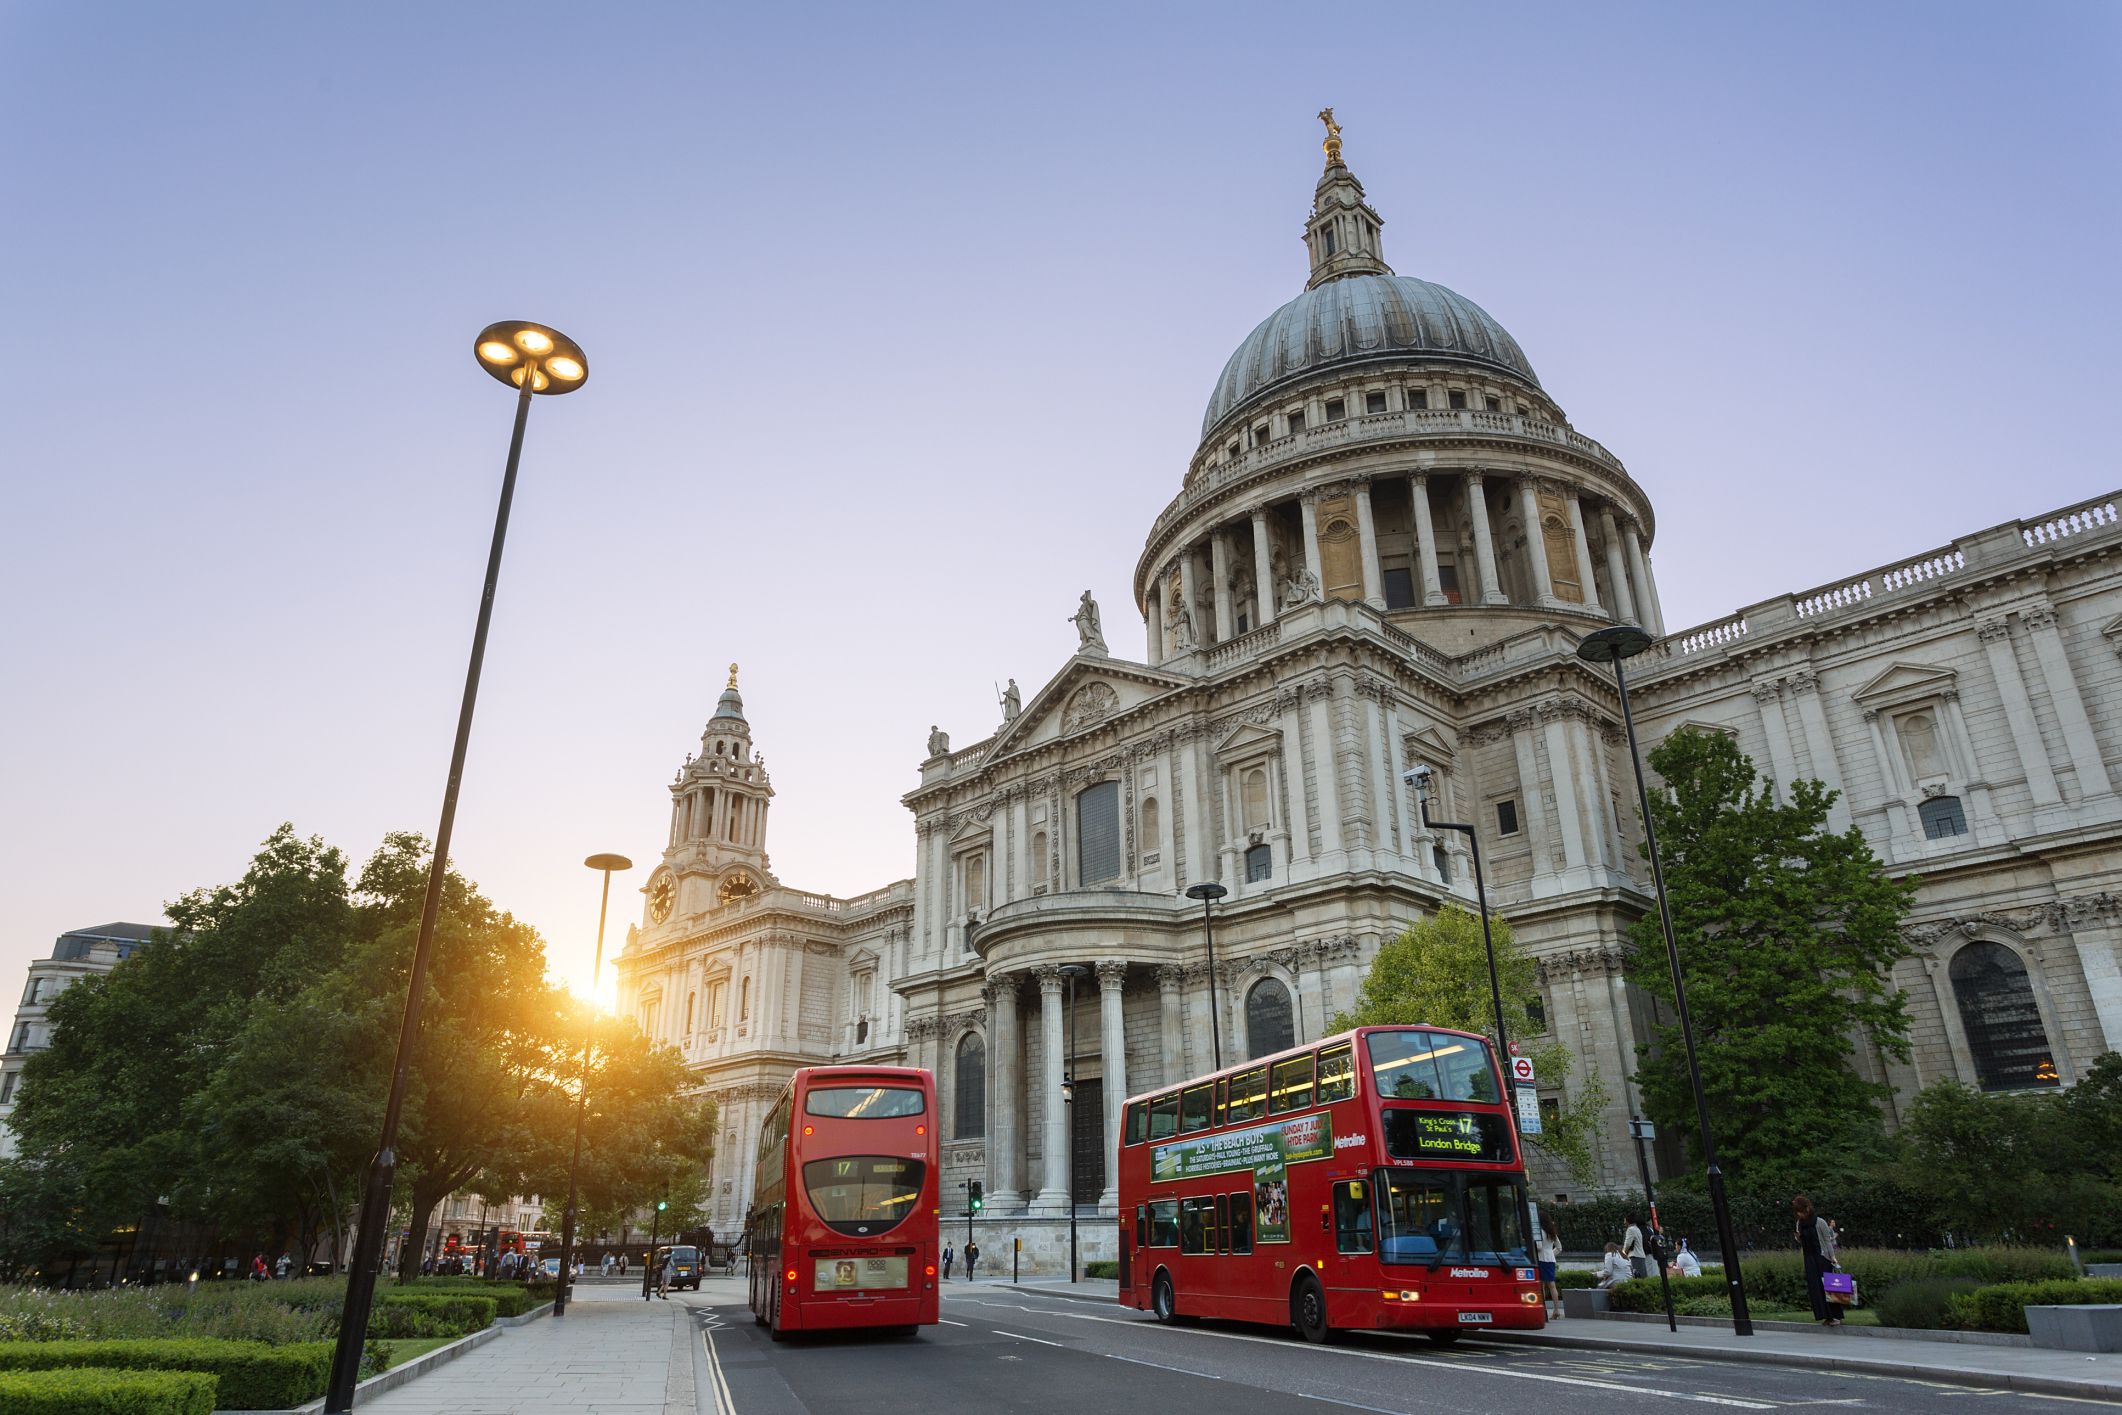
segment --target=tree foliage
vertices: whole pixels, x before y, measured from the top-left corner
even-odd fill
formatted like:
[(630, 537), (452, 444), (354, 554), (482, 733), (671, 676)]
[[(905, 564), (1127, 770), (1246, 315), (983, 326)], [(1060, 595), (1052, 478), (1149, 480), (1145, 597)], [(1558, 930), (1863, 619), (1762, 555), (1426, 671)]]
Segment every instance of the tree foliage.
[[(1495, 1011), (1480, 920), (1457, 905), (1447, 905), (1434, 916), (1415, 923), (1379, 951), (1360, 990), (1355, 1008), (1333, 1020), (1331, 1031), (1362, 1025), (1427, 1024), (1493, 1036)], [(1562, 1087), (1573, 1068), (1574, 1055), (1561, 1040), (1532, 1025), (1532, 1005), (1539, 999), (1536, 963), (1516, 945), (1507, 920), (1491, 915), (1491, 929), (1506, 1030), (1548, 1084)], [(1607, 1095), (1597, 1073), (1588, 1073), (1562, 1100), (1559, 1118), (1545, 1122), (1541, 1134), (1526, 1136), (1531, 1145), (1566, 1165), (1577, 1182), (1588, 1183), (1596, 1176), (1593, 1139)]]
[[(1708, 1107), (1722, 1165), (1747, 1188), (1816, 1186), (1848, 1175), (1879, 1157), (1884, 1141), (1877, 1105), (1887, 1088), (1860, 1078), (1851, 1064), (1859, 1038), (1900, 1059), (1908, 1055), (1906, 1001), (1886, 976), (1893, 963), (1912, 952), (1899, 931), (1915, 886), (1890, 878), (1857, 829), (1830, 834), (1826, 822), (1835, 794), (1816, 781), (1797, 781), (1783, 801), (1734, 742), (1722, 735), (1682, 730), (1653, 750), (1648, 761), (1663, 780), (1651, 801)], [(1698, 1149), (1695, 1111), (1665, 945), (1655, 912), (1632, 926), (1627, 978), (1662, 1003), (1640, 1055), (1639, 1081), (1650, 1117)]]

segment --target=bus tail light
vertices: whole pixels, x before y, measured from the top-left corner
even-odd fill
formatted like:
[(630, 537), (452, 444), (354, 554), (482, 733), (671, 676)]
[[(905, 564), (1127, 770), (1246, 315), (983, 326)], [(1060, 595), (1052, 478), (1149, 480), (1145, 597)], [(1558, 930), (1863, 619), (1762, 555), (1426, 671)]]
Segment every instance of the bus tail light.
[(1413, 1290), (1385, 1290), (1381, 1293), (1383, 1300), (1392, 1301), (1417, 1302), (1420, 1297), (1419, 1291)]
[(1541, 1294), (1536, 1291), (1528, 1291), (1520, 1294), (1521, 1301), (1529, 1305), (1541, 1302)]
[(815, 1131), (814, 1126), (806, 1124), (803, 1128), (802, 1134), (807, 1137), (814, 1135)]
[(925, 1124), (917, 1124), (915, 1130), (916, 1136), (925, 1136), (926, 1132)]
[(797, 1281), (798, 1273), (796, 1269), (790, 1267), (785, 1274), (785, 1278), (788, 1283), (793, 1284)]
[(925, 1269), (925, 1275), (929, 1277), (934, 1277), (937, 1270), (935, 1264), (928, 1264)]

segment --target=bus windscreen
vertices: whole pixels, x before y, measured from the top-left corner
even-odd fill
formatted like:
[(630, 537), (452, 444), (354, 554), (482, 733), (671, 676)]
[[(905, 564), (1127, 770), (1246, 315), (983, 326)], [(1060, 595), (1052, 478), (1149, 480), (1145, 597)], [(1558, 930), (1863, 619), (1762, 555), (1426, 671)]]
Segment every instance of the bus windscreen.
[(1448, 1034), (1396, 1030), (1371, 1034), (1367, 1040), (1376, 1092), (1383, 1099), (1423, 1099), (1495, 1104), (1500, 1101), (1495, 1074), (1484, 1042)]

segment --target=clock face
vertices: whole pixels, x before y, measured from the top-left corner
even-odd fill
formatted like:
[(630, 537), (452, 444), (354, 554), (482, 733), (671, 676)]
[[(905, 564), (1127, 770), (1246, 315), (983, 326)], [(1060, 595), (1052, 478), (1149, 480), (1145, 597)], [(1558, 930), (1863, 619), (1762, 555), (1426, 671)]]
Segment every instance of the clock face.
[(664, 875), (654, 881), (650, 887), (649, 900), (651, 922), (659, 924), (667, 920), (672, 910), (674, 899), (674, 883), (670, 876)]

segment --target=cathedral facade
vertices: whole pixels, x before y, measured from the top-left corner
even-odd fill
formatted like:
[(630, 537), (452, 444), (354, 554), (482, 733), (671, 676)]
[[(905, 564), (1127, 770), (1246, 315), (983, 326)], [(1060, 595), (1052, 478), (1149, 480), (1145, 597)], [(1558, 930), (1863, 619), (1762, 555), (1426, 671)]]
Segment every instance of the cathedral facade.
[[(1652, 1005), (1622, 978), (1624, 932), (1651, 904), (1630, 766), (1611, 675), (1576, 659), (1581, 636), (1620, 621), (1658, 636), (1629, 677), (1644, 750), (1682, 726), (1731, 734), (1778, 786), (1815, 776), (1840, 792), (1833, 825), (1858, 825), (1890, 868), (1920, 880), (1908, 935), (1919, 951), (1895, 970), (1915, 1021), (1912, 1059), (1859, 1058), (1901, 1103), (1940, 1077), (1995, 1090), (2068, 1085), (2122, 1036), (2122, 538), (2113, 495), (1989, 529), (1831, 585), (1782, 596), (1707, 625), (1666, 629), (1651, 561), (1653, 506), (1616, 456), (1574, 427), (1512, 337), (1473, 301), (1385, 265), (1381, 223), (1334, 134), (1308, 223), (1306, 289), (1254, 329), (1216, 380), (1195, 457), (1147, 536), (1133, 579), (1144, 653), (1115, 653), (1088, 592), (1077, 607), (1079, 650), (1021, 705), (1013, 682), (998, 730), (958, 750), (937, 730), (906, 803), (916, 839), (914, 876), (851, 900), (788, 889), (771, 874), (764, 849), (771, 785), (753, 746), (735, 676), (674, 783), (669, 841), (619, 963), (622, 1007), (682, 1054), (723, 1108), (711, 1214), (718, 1233), (742, 1223), (758, 1119), (793, 1067), (838, 1059), (919, 1064), (938, 1076), (946, 1214), (979, 1179), (996, 1239), (1022, 1239), (1028, 1267), (1052, 1262), (1071, 1214), (1113, 1214), (1112, 1143), (1123, 1097), (1323, 1034), (1383, 942), (1448, 901), (1473, 907), (1472, 866), (1461, 835), (1425, 829), (1407, 772), (1428, 765), (1436, 814), (1480, 829), (1489, 900), (1540, 964), (1535, 1014), (1611, 1098), (1594, 1189), (1632, 1185), (1630, 1072)], [(1219, 882), (1212, 992), (1199, 905), (1185, 889)], [(1111, 1224), (1089, 1224), (1085, 1252), (1109, 1255)], [(1535, 1167), (1543, 1196), (1580, 1187)]]

